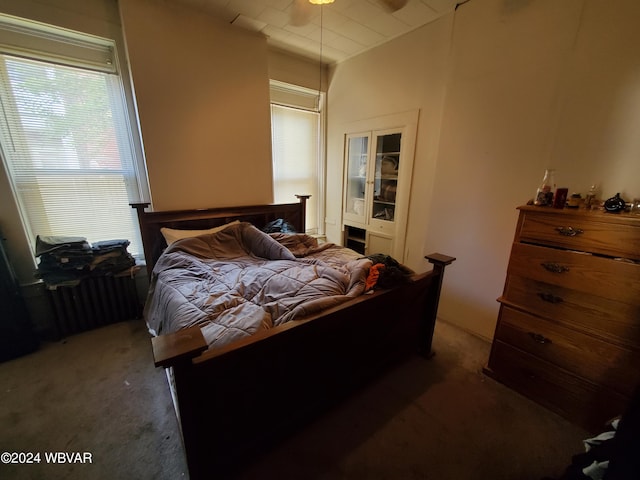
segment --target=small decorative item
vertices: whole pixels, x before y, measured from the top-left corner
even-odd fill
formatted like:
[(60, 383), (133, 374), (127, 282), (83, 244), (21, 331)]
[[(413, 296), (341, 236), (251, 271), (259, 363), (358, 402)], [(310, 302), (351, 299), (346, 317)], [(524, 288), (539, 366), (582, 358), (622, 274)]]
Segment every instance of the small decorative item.
[(381, 175), (398, 175), (398, 162), (392, 157), (388, 156), (384, 156), (381, 161)]
[(568, 193), (568, 188), (558, 188), (555, 193), (554, 199), (553, 202), (553, 207), (558, 209), (562, 209), (565, 206)]
[(395, 202), (397, 186), (393, 182), (388, 184), (383, 184), (381, 188), (381, 194), (380, 196), (383, 201), (391, 202)]
[(357, 215), (363, 215), (364, 213), (364, 200), (360, 199), (355, 199), (353, 205), (353, 212)]
[(577, 208), (580, 206), (582, 199), (581, 195), (578, 193), (573, 193), (569, 198), (567, 202), (567, 207), (570, 208)]
[(536, 195), (534, 199), (534, 205), (541, 206), (551, 206), (553, 203), (553, 193), (555, 188), (554, 171), (553, 169), (546, 169), (543, 179), (540, 185), (537, 190)]
[(594, 207), (596, 202), (597, 188), (596, 184), (592, 184), (587, 194), (586, 193), (585, 203), (585, 207), (586, 209), (590, 209)]
[(626, 203), (620, 196), (620, 193), (617, 193), (615, 196), (608, 199), (604, 202), (604, 208), (606, 212), (614, 213), (618, 213), (624, 211)]

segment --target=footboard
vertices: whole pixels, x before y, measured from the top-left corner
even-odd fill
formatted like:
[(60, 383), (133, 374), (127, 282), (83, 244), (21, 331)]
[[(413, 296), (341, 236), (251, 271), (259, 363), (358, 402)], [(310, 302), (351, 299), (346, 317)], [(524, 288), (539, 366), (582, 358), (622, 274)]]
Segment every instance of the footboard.
[(246, 455), (264, 450), (269, 443), (300, 425), (307, 419), (367, 382), (393, 363), (416, 352), (429, 356), (443, 276), (445, 266), (454, 261), (453, 257), (435, 254), (426, 257), (434, 266), (433, 271), (414, 276), (408, 284), (389, 290), (382, 290), (350, 300), (340, 306), (305, 319), (292, 321), (218, 350), (202, 352), (207, 348), (197, 327), (154, 339), (154, 355), (157, 366), (172, 366), (184, 444), (191, 478), (195, 480), (235, 470), (236, 465), (246, 464)]

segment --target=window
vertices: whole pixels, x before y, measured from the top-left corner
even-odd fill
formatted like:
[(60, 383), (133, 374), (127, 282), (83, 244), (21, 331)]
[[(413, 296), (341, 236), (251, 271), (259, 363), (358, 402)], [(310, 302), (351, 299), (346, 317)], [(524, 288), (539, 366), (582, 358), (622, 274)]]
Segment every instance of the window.
[(135, 255), (142, 253), (140, 236), (134, 211), (128, 204), (146, 196), (147, 188), (143, 162), (137, 163), (135, 149), (113, 42), (7, 16), (0, 16), (0, 147), (27, 233), (33, 241), (36, 235), (83, 236), (90, 242), (113, 239), (127, 239), (132, 242), (128, 250)]
[(271, 108), (274, 200), (278, 203), (296, 202), (295, 194), (307, 194), (311, 195), (307, 205), (307, 216), (306, 220), (307, 232), (313, 234), (324, 234), (324, 224), (321, 220), (324, 216), (324, 201), (322, 149), (324, 135), (322, 117), (318, 92), (300, 87), (271, 81)]

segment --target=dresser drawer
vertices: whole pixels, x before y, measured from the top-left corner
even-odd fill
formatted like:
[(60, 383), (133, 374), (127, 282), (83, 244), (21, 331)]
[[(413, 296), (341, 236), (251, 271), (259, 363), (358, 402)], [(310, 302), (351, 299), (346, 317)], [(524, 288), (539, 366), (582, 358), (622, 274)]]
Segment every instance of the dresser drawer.
[(568, 419), (595, 431), (600, 431), (607, 420), (621, 414), (626, 410), (628, 398), (606, 388), (601, 388), (543, 360), (496, 340), (493, 344), (489, 365), (486, 373), (520, 393)]
[(592, 382), (606, 387), (627, 396), (631, 396), (635, 388), (640, 382), (640, 352), (627, 349), (526, 313), (502, 306), (500, 320), (496, 333), (496, 339), (524, 351)]
[(503, 297), (499, 300), (503, 303), (516, 307), (565, 325), (575, 330), (598, 337), (622, 346), (640, 351), (640, 302), (635, 304), (628, 304), (561, 286), (541, 282), (517, 275), (510, 275), (507, 280)]
[[(633, 259), (640, 259), (640, 226), (614, 222), (613, 214), (599, 214), (594, 212), (592, 216), (586, 215), (557, 214), (532, 212), (523, 212), (524, 216), (518, 236), (520, 241), (559, 247), (617, 257)], [(610, 217), (601, 217), (599, 222), (597, 215), (607, 215)]]
[(570, 289), (629, 304), (635, 304), (640, 303), (640, 264), (576, 252), (519, 243), (513, 243), (511, 258), (508, 269), (508, 274), (526, 277), (549, 284), (562, 286)]

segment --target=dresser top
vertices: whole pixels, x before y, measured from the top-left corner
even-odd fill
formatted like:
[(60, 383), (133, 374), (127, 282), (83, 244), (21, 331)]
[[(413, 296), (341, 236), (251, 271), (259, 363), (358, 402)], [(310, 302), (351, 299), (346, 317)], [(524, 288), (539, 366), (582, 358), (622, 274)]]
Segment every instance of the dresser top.
[(622, 212), (618, 213), (612, 213), (599, 209), (588, 210), (583, 208), (554, 208), (550, 206), (542, 206), (525, 205), (517, 207), (521, 212), (534, 213), (563, 216), (576, 218), (580, 218), (585, 221), (592, 221), (612, 223), (618, 223), (637, 226), (640, 226), (640, 214)]
[(516, 241), (595, 254), (640, 261), (640, 215), (627, 213), (611, 213), (600, 210), (572, 209), (558, 209), (551, 207), (521, 206), (516, 235)]

